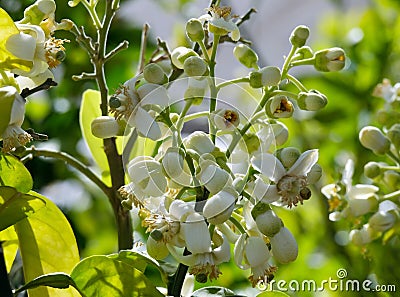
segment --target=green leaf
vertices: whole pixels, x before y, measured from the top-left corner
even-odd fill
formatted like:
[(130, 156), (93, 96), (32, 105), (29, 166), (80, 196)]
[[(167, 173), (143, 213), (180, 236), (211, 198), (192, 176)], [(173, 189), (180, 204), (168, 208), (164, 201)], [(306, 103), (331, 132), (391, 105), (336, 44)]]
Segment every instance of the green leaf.
[[(20, 252), (23, 262), (25, 281), (29, 282), (42, 275), (58, 272), (70, 273), (75, 265), (79, 262), (79, 254), (75, 238), (70, 225), (64, 215), (53, 202), (36, 192), (31, 191), (27, 194), (40, 198), (46, 202), (46, 206), (39, 211), (29, 217), (18, 222), (15, 227), (18, 236)], [(81, 296), (72, 288), (61, 290), (44, 287), (34, 288), (29, 290), (29, 297), (49, 297), (58, 296), (62, 297)]]
[(74, 269), (70, 275), (81, 292), (82, 292), (87, 296), (98, 296), (107, 297), (122, 296), (126, 297), (135, 296), (165, 296), (159, 292), (149, 279), (140, 271), (122, 261), (110, 258), (106, 256), (91, 256), (81, 261)]
[(226, 288), (217, 286), (211, 286), (207, 287), (204, 287), (192, 293), (191, 297), (203, 297), (222, 296), (231, 296), (244, 297), (246, 296), (238, 295), (237, 295), (232, 291)]
[(15, 97), (11, 96), (1, 96), (0, 99), (0, 140), (1, 138), (3, 133), (6, 129), (7, 128), (10, 121), (12, 107), (15, 99)]
[(1, 180), (0, 180), (3, 185), (12, 187), (22, 193), (27, 193), (32, 189), (33, 185), (33, 181), (31, 176), (29, 172), (23, 164), (23, 163), (19, 161), (16, 157), (10, 155), (6, 155), (0, 154), (0, 164)]
[(18, 293), (26, 290), (36, 288), (42, 286), (46, 286), (54, 288), (63, 289), (69, 288), (69, 286), (71, 286), (75, 287), (75, 284), (72, 279), (69, 275), (64, 273), (59, 272), (57, 273), (52, 273), (40, 276), (27, 283), (23, 286), (17, 289), (14, 293)]
[(145, 254), (140, 253), (127, 250), (123, 250), (118, 253), (107, 255), (107, 257), (114, 260), (123, 262), (128, 265), (132, 266), (134, 268), (140, 270), (143, 274), (148, 264), (149, 265), (152, 265), (158, 269), (165, 284), (167, 284), (168, 280), (168, 276), (167, 275), (157, 261)]
[(12, 19), (4, 9), (0, 8), (0, 68), (4, 70), (8, 70), (18, 68), (24, 71), (29, 71), (33, 65), (33, 63), (29, 61), (19, 59), (8, 51), (6, 48), (6, 43), (9, 37), (15, 34), (19, 34), (19, 31), (14, 23)]
[(21, 193), (14, 188), (6, 186), (0, 186), (0, 231), (5, 229), (15, 224), (21, 220), (33, 214), (42, 208), (45, 207), (46, 203), (44, 200), (39, 197)]
[(79, 119), (81, 131), (83, 137), (86, 142), (95, 161), (102, 173), (103, 181), (109, 186), (111, 185), (111, 181), (109, 171), (108, 163), (103, 147), (103, 140), (94, 136), (91, 131), (91, 124), (93, 120), (101, 115), (100, 105), (101, 103), (101, 96), (99, 91), (88, 89), (83, 94), (81, 103)]
[(13, 226), (10, 227), (0, 232), (0, 241), (4, 243), (2, 244), (5, 262), (6, 264), (7, 272), (9, 272), (15, 259), (17, 253), (18, 247), (18, 239), (17, 235)]
[(278, 291), (270, 291), (266, 292), (263, 292), (255, 296), (260, 297), (285, 297), (290, 296), (285, 293)]

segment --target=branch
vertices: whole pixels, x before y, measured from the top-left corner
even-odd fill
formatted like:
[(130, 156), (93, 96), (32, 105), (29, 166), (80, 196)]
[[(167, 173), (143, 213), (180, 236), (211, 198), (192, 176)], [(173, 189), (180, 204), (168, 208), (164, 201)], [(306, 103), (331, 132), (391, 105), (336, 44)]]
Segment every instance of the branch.
[(75, 82), (76, 81), (83, 80), (96, 79), (96, 74), (94, 73), (86, 73), (84, 72), (79, 75), (73, 75), (72, 78)]
[(54, 86), (57, 86), (57, 83), (50, 78), (48, 78), (45, 82), (38, 86), (32, 89), (30, 89), (26, 88), (22, 90), (20, 95), (24, 98), (25, 98), (35, 93), (43, 90), (47, 90)]
[(252, 14), (257, 12), (258, 11), (254, 8), (251, 8), (246, 14), (239, 18), (241, 19), (235, 24), (238, 26), (239, 26), (246, 21), (249, 20)]
[(125, 40), (122, 42), (111, 51), (104, 57), (105, 63), (115, 56), (118, 53), (123, 50), (127, 49), (129, 45), (129, 42)]
[(88, 178), (94, 183), (109, 197), (111, 189), (103, 183), (103, 181), (97, 177), (97, 175), (92, 172), (87, 166), (67, 153), (63, 152), (50, 151), (42, 149), (37, 149), (32, 146), (31, 148), (27, 148), (24, 155), (31, 155), (34, 157), (47, 157), (56, 159), (64, 162), (78, 170)]
[(143, 70), (145, 65), (145, 61), (146, 49), (147, 45), (148, 31), (150, 27), (146, 22), (143, 26), (141, 40), (140, 56), (139, 60), (139, 64), (137, 72), (137, 74), (141, 73)]

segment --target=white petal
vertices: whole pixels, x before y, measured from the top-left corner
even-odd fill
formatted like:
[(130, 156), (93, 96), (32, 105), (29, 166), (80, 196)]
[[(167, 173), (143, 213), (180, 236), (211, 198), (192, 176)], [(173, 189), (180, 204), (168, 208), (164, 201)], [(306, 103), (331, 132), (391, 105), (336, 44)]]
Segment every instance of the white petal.
[(249, 268), (250, 266), (247, 264), (243, 264), (244, 254), (245, 243), (247, 238), (247, 234), (242, 234), (237, 241), (234, 246), (234, 259), (235, 263), (239, 268), (244, 269), (244, 270)]
[(168, 106), (169, 98), (168, 94), (167, 89), (159, 85), (147, 83), (141, 86), (137, 89), (137, 91), (141, 100), (140, 104), (143, 106), (148, 105), (158, 105), (164, 107)]
[(223, 241), (222, 245), (218, 247), (213, 250), (213, 254), (215, 258), (215, 264), (217, 265), (224, 262), (229, 262), (230, 258), (230, 246), (229, 242), (226, 237), (219, 232), (217, 231), (219, 235), (221, 235), (223, 239)]
[(36, 41), (36, 43), (44, 43), (45, 41), (45, 34), (43, 30), (40, 26), (27, 24), (16, 23), (17, 28), (24, 33), (31, 35)]
[(288, 263), (293, 261), (297, 258), (298, 254), (298, 246), (296, 241), (294, 237), (290, 231), (284, 226), (277, 234), (270, 239), (271, 247), (271, 251), (274, 257), (278, 262), (283, 264)]
[(138, 132), (140, 132), (143, 136), (151, 139), (156, 141), (157, 140), (162, 137), (161, 129), (160, 128), (158, 124), (150, 114), (145, 110), (139, 106), (138, 106), (136, 111), (131, 117), (128, 122), (133, 122), (133, 126), (137, 128)]
[(52, 72), (48, 69), (48, 65), (46, 71), (43, 72), (33, 77), (28, 77), (21, 75), (19, 75), (16, 79), (21, 90), (27, 88), (31, 89), (42, 84), (49, 78), (53, 79), (54, 81), (54, 76)]
[(345, 184), (347, 188), (350, 188), (352, 184), (352, 177), (354, 173), (354, 161), (351, 159), (349, 159), (346, 163), (344, 170), (343, 169), (342, 180), (343, 184)]
[(349, 188), (351, 189), (348, 189), (348, 193), (347, 193), (350, 199), (366, 199), (370, 197), (379, 190), (379, 188), (375, 186), (371, 185), (359, 184), (356, 185)]
[(326, 198), (330, 199), (335, 196), (336, 196), (338, 191), (340, 191), (340, 187), (338, 185), (334, 184), (329, 184), (323, 187), (322, 186), (321, 192)]
[(342, 213), (338, 211), (334, 212), (333, 212), (329, 214), (329, 220), (332, 221), (339, 221), (342, 217)]
[(251, 162), (254, 168), (259, 171), (267, 177), (272, 181), (274, 182), (278, 182), (286, 173), (285, 169), (281, 163), (274, 155), (266, 153), (262, 153), (257, 155), (251, 159)]
[(247, 239), (247, 241), (245, 247), (245, 254), (248, 262), (251, 267), (256, 267), (263, 264), (268, 261), (271, 256), (268, 248), (266, 244), (263, 239), (264, 238), (252, 236)]
[(11, 91), (15, 91), (15, 95), (14, 93), (15, 98), (12, 106), (10, 118), (9, 125), (13, 125), (21, 126), (24, 120), (26, 100), (20, 95), (14, 87), (10, 86), (9, 87), (5, 87), (1, 89), (10, 89)]
[(208, 253), (211, 252), (211, 239), (209, 231), (206, 223), (203, 216), (198, 213), (192, 213), (187, 217), (186, 221), (181, 224), (183, 234), (186, 244), (188, 250), (194, 254)]
[(312, 149), (314, 150), (309, 150), (302, 153), (298, 159), (288, 171), (288, 175), (289, 174), (297, 176), (304, 176), (310, 171), (312, 167), (318, 160), (318, 150), (316, 149)]
[(36, 48), (36, 40), (31, 35), (20, 32), (19, 34), (15, 34), (10, 36), (7, 40), (5, 45), (8, 51), (12, 53), (16, 57), (24, 60), (33, 61)]
[(169, 208), (169, 212), (171, 215), (172, 216), (178, 220), (181, 220), (182, 217), (188, 214), (190, 214), (194, 212), (194, 210), (192, 206), (188, 203), (185, 202), (181, 200), (174, 200), (171, 204)]

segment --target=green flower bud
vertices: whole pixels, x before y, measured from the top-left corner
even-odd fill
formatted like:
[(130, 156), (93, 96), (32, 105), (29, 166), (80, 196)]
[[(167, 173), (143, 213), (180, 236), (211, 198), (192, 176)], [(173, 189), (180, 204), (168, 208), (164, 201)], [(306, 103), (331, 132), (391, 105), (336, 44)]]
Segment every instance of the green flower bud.
[(185, 73), (189, 76), (202, 76), (207, 70), (207, 65), (205, 61), (201, 58), (198, 56), (192, 56), (187, 58), (184, 62), (183, 67)]
[(183, 64), (188, 57), (194, 56), (198, 55), (193, 50), (186, 47), (178, 47), (173, 50), (171, 54), (171, 58), (172, 62), (177, 68), (182, 69), (183, 69)]
[(276, 151), (275, 154), (276, 156), (281, 162), (284, 167), (289, 168), (295, 163), (300, 156), (301, 154), (299, 150), (297, 148), (293, 147), (286, 147), (288, 148), (283, 148)]
[(345, 53), (343, 49), (337, 47), (333, 47), (335, 48), (332, 48), (321, 50), (315, 53), (314, 58), (315, 58), (314, 62), (314, 66), (316, 70), (324, 72), (330, 72), (339, 71), (344, 68), (345, 64)]
[(297, 49), (296, 54), (296, 60), (305, 59), (313, 58), (314, 54), (311, 48), (307, 46), (302, 46), (301, 48)]
[(374, 178), (380, 175), (381, 173), (381, 168), (379, 164), (380, 163), (374, 162), (368, 162), (364, 167), (364, 175), (369, 178)]
[(24, 12), (24, 18), (19, 22), (24, 23), (29, 23), (35, 25), (40, 25), (41, 22), (50, 16), (54, 14), (56, 9), (56, 5), (54, 0), (38, 0), (33, 4), (26, 8)]
[(250, 73), (250, 86), (254, 88), (260, 88), (266, 86), (275, 86), (279, 84), (281, 79), (281, 72), (279, 68), (274, 66), (268, 66), (256, 71), (254, 71)]
[(322, 167), (318, 164), (316, 163), (311, 167), (310, 171), (307, 175), (307, 183), (310, 185), (317, 183), (320, 179), (322, 175)]
[(158, 65), (154, 63), (150, 63), (145, 66), (143, 70), (143, 75), (146, 81), (150, 83), (162, 85), (168, 82), (168, 79), (165, 73), (162, 68)]
[(363, 128), (362, 128), (359, 134), (359, 139), (361, 143), (364, 147), (369, 149), (373, 151), (374, 153), (378, 155), (382, 155), (390, 151), (390, 142), (388, 138), (377, 128), (373, 126), (367, 126)]
[(392, 143), (396, 148), (400, 148), (400, 124), (395, 124), (388, 130), (387, 135), (387, 136)]
[(400, 183), (400, 175), (398, 172), (391, 170), (387, 170), (389, 171), (384, 172), (383, 179), (385, 183), (389, 188), (391, 190), (398, 190)]
[(199, 42), (203, 40), (205, 35), (204, 32), (202, 23), (197, 19), (193, 18), (192, 17), (186, 24), (186, 33), (189, 39), (194, 42)]
[(236, 59), (242, 64), (248, 68), (257, 68), (258, 57), (256, 53), (248, 46), (244, 44), (239, 44), (241, 45), (238, 45), (234, 48), (233, 53)]
[(300, 47), (304, 46), (309, 36), (309, 29), (307, 26), (301, 25), (299, 26), (297, 26), (292, 32), (289, 39), (291, 44), (294, 46), (299, 47)]
[(398, 120), (400, 117), (400, 113), (393, 110), (387, 111), (389, 110), (379, 110), (377, 113), (377, 121), (380, 125), (388, 127), (390, 127), (398, 122)]
[(273, 237), (275, 235), (280, 231), (282, 227), (284, 227), (282, 220), (278, 217), (270, 207), (269, 204), (264, 203), (260, 201), (253, 209), (251, 213), (252, 216), (255, 221), (260, 232), (269, 237)]
[(317, 111), (325, 107), (327, 103), (327, 97), (321, 93), (315, 90), (311, 90), (308, 92), (300, 92), (298, 95), (297, 102), (300, 109), (310, 111)]
[(294, 109), (293, 104), (289, 101), (287, 97), (282, 95), (278, 95), (268, 99), (268, 100), (265, 106), (265, 109), (266, 113), (269, 117), (276, 118), (287, 118), (291, 117), (294, 111)]
[(104, 138), (102, 139), (108, 138), (115, 137), (119, 131), (120, 127), (117, 121), (114, 117), (106, 116), (100, 116), (92, 121), (91, 126), (91, 131), (94, 136), (100, 138)]

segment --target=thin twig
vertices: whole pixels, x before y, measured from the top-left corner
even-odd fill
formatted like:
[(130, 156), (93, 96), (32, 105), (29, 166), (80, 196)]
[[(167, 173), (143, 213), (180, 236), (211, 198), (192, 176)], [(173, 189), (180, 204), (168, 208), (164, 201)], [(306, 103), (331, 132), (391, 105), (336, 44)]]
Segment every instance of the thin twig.
[(143, 26), (141, 40), (140, 56), (139, 60), (139, 64), (137, 72), (137, 74), (141, 73), (143, 70), (145, 65), (145, 61), (147, 44), (148, 32), (150, 27), (146, 22)]
[(239, 26), (246, 21), (249, 20), (252, 14), (257, 12), (258, 11), (254, 8), (251, 8), (246, 14), (242, 16), (238, 22), (236, 22), (236, 25)]
[(106, 63), (107, 62), (111, 59), (118, 53), (123, 50), (127, 49), (129, 45), (129, 42), (126, 40), (125, 40), (122, 42), (106, 55), (105, 55), (104, 59)]
[(57, 83), (50, 78), (48, 78), (45, 82), (38, 86), (34, 88), (30, 89), (26, 88), (22, 90), (20, 95), (24, 98), (25, 98), (35, 93), (43, 90), (47, 90), (54, 86), (57, 86)]
[(84, 72), (79, 75), (73, 75), (72, 78), (75, 82), (76, 81), (83, 80), (96, 79), (96, 74), (94, 73), (86, 73)]

